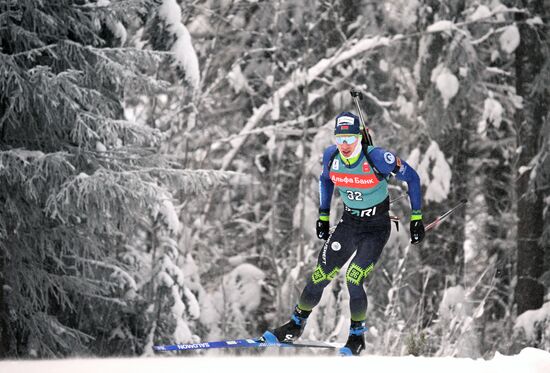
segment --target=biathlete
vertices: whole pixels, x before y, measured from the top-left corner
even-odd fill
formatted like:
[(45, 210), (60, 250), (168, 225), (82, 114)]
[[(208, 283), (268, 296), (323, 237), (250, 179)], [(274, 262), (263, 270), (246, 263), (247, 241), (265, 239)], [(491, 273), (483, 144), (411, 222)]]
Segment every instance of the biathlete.
[[(320, 199), (319, 218), (316, 223), (317, 238), (326, 240), (319, 254), (317, 264), (305, 286), (289, 322), (264, 334), (262, 338), (274, 342), (292, 343), (301, 336), (308, 317), (321, 298), (324, 289), (337, 274), (347, 261), (355, 254), (346, 271), (346, 281), (350, 297), (351, 322), (348, 339), (345, 346), (354, 355), (359, 355), (365, 348), (367, 296), (362, 283), (373, 270), (390, 235), (391, 226), (389, 207), (388, 179), (393, 176), (398, 180), (406, 182), (412, 211), (410, 224), (411, 244), (419, 244), (424, 239), (424, 229), (421, 210), (421, 188), (419, 176), (411, 166), (391, 152), (379, 147), (370, 146), (366, 143), (365, 132), (357, 116), (347, 111), (337, 115), (334, 132), (336, 145), (328, 146), (323, 155), (323, 168), (320, 177)], [(330, 205), (335, 185), (344, 203), (344, 212), (333, 233), (329, 234)]]

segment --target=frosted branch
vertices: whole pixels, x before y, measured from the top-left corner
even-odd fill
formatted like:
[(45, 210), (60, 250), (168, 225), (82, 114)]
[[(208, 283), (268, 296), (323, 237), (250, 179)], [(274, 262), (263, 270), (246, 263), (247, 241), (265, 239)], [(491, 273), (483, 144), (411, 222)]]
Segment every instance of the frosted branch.
[(245, 134), (255, 128), (260, 122), (273, 108), (273, 103), (276, 96), (280, 100), (292, 91), (305, 84), (308, 84), (327, 71), (354, 57), (382, 46), (386, 46), (397, 39), (376, 36), (360, 40), (348, 49), (336, 54), (330, 58), (323, 59), (309, 69), (305, 71), (298, 69), (291, 74), (291, 79), (285, 84), (274, 92), (269, 100), (258, 108), (255, 108), (253, 115), (249, 118), (241, 132), (239, 137), (233, 143), (233, 148), (227, 153), (223, 159), (221, 169), (225, 170), (230, 164), (247, 138)]
[(96, 260), (81, 258), (77, 258), (79, 261), (103, 268), (108, 269), (121, 276), (131, 288), (137, 291), (138, 289), (137, 285), (134, 279), (126, 272), (119, 267), (108, 263), (102, 262)]

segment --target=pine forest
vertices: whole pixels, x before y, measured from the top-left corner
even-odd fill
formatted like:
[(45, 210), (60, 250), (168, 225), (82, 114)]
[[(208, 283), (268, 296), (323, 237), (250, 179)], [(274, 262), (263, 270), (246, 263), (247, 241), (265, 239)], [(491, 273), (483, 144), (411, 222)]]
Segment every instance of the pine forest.
[[(550, 351), (550, 1), (544, 0), (35, 0), (0, 0), (0, 359), (154, 355), (152, 345), (254, 337), (288, 320), (323, 245), (314, 232), (319, 208), (319, 180), (323, 150), (334, 143), (334, 118), (344, 110), (358, 114), (350, 89), (362, 92), (361, 106), (374, 143), (396, 153), (416, 170), (421, 179), (423, 219), (426, 225), (464, 199), (468, 201), (426, 235), (421, 245), (410, 245), (409, 224), (411, 209), (405, 183), (390, 180), (391, 215), (398, 218), (379, 261), (368, 278), (367, 349), (371, 354), (489, 358), (496, 353), (513, 354), (528, 346)], [(345, 275), (333, 279), (308, 321), (303, 338), (321, 341), (346, 341), (350, 315)], [(330, 225), (336, 225), (344, 208), (336, 193), (332, 199)]]

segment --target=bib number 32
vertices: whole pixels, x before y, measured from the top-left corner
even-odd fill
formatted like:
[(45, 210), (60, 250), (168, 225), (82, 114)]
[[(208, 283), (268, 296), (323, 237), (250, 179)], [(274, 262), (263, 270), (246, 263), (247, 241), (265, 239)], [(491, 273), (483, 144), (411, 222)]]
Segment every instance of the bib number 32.
[(362, 193), (357, 191), (346, 191), (347, 195), (347, 196), (349, 200), (362, 201), (363, 199)]

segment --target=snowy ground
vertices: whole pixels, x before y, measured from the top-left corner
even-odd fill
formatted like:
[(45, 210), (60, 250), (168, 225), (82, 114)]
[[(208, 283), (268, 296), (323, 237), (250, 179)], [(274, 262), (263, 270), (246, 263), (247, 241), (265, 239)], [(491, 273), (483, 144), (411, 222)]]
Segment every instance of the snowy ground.
[(0, 372), (5, 373), (66, 373), (111, 373), (154, 373), (161, 372), (165, 373), (206, 372), (210, 373), (243, 371), (248, 372), (346, 372), (362, 371), (391, 373), (395, 372), (420, 373), (550, 373), (550, 352), (527, 347), (520, 354), (513, 356), (496, 355), (491, 361), (456, 358), (392, 357), (373, 356), (351, 357), (328, 357), (324, 356), (302, 357), (176, 357), (101, 359), (78, 359), (37, 361), (0, 361)]

